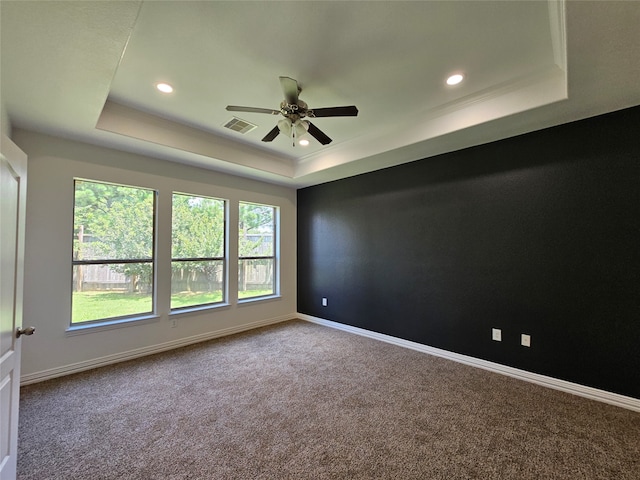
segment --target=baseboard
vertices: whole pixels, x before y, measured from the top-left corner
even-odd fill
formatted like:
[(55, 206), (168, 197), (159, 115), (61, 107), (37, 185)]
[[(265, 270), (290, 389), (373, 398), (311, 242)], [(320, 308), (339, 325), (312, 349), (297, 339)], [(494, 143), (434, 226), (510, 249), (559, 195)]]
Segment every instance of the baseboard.
[(99, 367), (117, 363), (141, 357), (174, 349), (197, 343), (246, 331), (298, 318), (296, 313), (249, 323), (179, 339), (147, 347), (132, 350), (50, 369), (21, 376), (21, 385), (26, 385)]
[(391, 336), (319, 318), (304, 314), (298, 313), (300, 319), (396, 345), (483, 369), (572, 394), (635, 411), (640, 412), (640, 399), (626, 396), (582, 385), (530, 372), (484, 360), (444, 350)]

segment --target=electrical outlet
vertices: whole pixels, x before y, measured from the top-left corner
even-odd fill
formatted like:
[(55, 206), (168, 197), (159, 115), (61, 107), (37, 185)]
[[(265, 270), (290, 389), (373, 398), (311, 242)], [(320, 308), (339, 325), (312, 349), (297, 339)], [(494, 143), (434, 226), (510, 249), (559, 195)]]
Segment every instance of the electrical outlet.
[(171, 318), (170, 323), (171, 328), (176, 328), (177, 326), (177, 319), (172, 319)]
[(322, 301), (322, 306), (326, 307), (327, 305), (328, 307), (328, 302), (326, 297), (325, 299), (323, 296)]
[(502, 340), (501, 335), (501, 329), (492, 328), (492, 340), (496, 341), (500, 341)]
[(521, 334), (521, 345), (523, 346), (530, 347), (531, 345), (531, 336), (527, 334)]

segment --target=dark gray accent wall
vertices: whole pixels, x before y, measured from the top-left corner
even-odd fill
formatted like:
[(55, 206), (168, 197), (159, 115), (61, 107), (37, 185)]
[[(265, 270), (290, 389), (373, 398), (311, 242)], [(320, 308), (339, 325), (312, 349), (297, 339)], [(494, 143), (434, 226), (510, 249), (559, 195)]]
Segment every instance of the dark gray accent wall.
[[(640, 399), (640, 106), (351, 178), (298, 190), (298, 312)], [(491, 341), (491, 328), (502, 328), (503, 342)], [(520, 346), (520, 333), (531, 334), (531, 348)], [(322, 307), (321, 298), (328, 298), (328, 307)]]

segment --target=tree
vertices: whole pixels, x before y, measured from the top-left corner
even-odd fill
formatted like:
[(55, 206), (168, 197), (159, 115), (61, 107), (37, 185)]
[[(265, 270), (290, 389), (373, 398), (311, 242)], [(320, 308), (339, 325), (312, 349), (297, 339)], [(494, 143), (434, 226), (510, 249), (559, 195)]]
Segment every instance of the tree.
[[(239, 291), (247, 291), (247, 269), (252, 263), (255, 267), (256, 260), (243, 260), (243, 257), (255, 257), (259, 256), (270, 257), (274, 255), (274, 245), (273, 241), (275, 221), (275, 211), (274, 207), (265, 205), (246, 203), (241, 202), (239, 206), (239, 255), (240, 259), (239, 278)], [(264, 262), (265, 274), (268, 279), (272, 274), (273, 260), (264, 259), (257, 262)]]
[(148, 261), (153, 259), (154, 215), (155, 191), (146, 189), (76, 180), (74, 218), (74, 260), (143, 260), (145, 262), (116, 264), (109, 264), (110, 268), (131, 278), (131, 289), (138, 292), (140, 279), (147, 285), (151, 285), (152, 265)]
[[(212, 283), (217, 277), (222, 267), (222, 262), (213, 259), (223, 258), (225, 233), (224, 226), (224, 200), (178, 194), (173, 194), (172, 230), (172, 266), (174, 278), (186, 279), (186, 289), (192, 292), (194, 283), (199, 277), (203, 277), (208, 282), (207, 291), (212, 290)], [(175, 261), (181, 259), (201, 259), (192, 261)]]
[(260, 248), (265, 242), (265, 237), (269, 235), (273, 236), (274, 218), (274, 208), (270, 206), (256, 204), (242, 203), (241, 201), (239, 213), (239, 256), (255, 256), (260, 254), (262, 249)]

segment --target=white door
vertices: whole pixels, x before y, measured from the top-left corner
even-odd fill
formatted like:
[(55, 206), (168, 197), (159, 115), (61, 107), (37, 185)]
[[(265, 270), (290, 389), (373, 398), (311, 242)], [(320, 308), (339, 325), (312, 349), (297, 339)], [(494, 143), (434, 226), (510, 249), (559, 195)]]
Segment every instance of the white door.
[(6, 135), (2, 134), (0, 145), (0, 304), (0, 480), (14, 480), (16, 476), (20, 362), (21, 343), (24, 337), (18, 336), (17, 331), (22, 328), (22, 309), (24, 246), (27, 157)]

